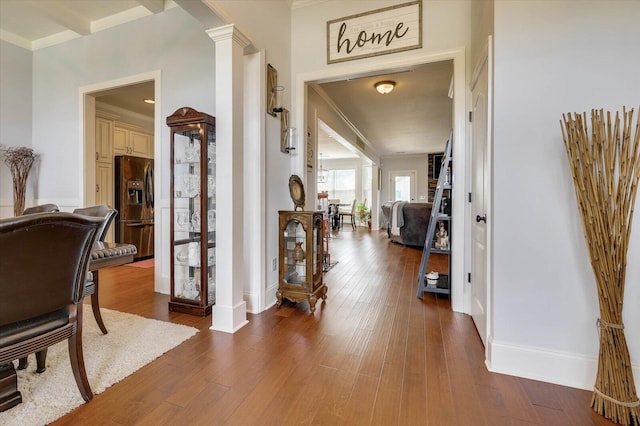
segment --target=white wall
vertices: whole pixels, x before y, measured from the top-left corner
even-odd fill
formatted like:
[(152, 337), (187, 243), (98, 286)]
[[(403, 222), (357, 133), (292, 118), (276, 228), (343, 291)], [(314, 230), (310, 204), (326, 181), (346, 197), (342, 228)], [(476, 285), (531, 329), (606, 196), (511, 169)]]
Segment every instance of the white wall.
[[(457, 49), (467, 49), (468, 54), (470, 25), (470, 2), (466, 0), (455, 1), (437, 0), (423, 2), (423, 47), (419, 49), (334, 64), (327, 64), (326, 53), (326, 25), (327, 21), (359, 13), (367, 12), (392, 5), (404, 3), (404, 0), (384, 1), (371, 1), (344, 0), (319, 2), (304, 7), (294, 8), (292, 16), (292, 64), (294, 76), (317, 76), (320, 82), (324, 78), (332, 79), (337, 72), (339, 78), (346, 78), (352, 73), (389, 69), (393, 69), (399, 61), (426, 54), (438, 55)], [(307, 103), (311, 106), (319, 96), (309, 89)], [(341, 131), (345, 138), (355, 143), (355, 135), (351, 138), (351, 131)], [(327, 123), (338, 130), (342, 123)], [(460, 86), (459, 91), (465, 92), (466, 88)], [(323, 106), (319, 103), (319, 116)], [(296, 110), (304, 107), (296, 105)], [(308, 111), (308, 116), (313, 115)]]
[[(0, 145), (7, 147), (15, 146), (32, 147), (31, 117), (32, 101), (31, 77), (32, 71), (32, 52), (8, 43), (0, 40)], [(0, 217), (13, 216), (13, 192), (11, 175), (9, 169), (4, 163), (0, 161)], [(29, 200), (34, 197), (34, 187), (37, 180), (38, 164), (33, 165), (27, 184), (26, 203), (27, 207), (31, 204)]]
[[(369, 11), (402, 2), (344, 0), (346, 1), (312, 2), (310, 6), (294, 9), (292, 23), (292, 65), (295, 84), (293, 99), (294, 110), (302, 112), (306, 103), (305, 84), (313, 82), (329, 81), (367, 73), (393, 70), (398, 68), (445, 60), (454, 60), (454, 72), (455, 90), (453, 102), (454, 114), (454, 162), (456, 166), (453, 177), (454, 183), (452, 209), (456, 223), (464, 224), (466, 215), (466, 155), (465, 151), (467, 122), (466, 117), (468, 90), (465, 77), (470, 73), (466, 65), (469, 48), (470, 20), (470, 1), (423, 1), (423, 48), (334, 64), (326, 64), (326, 21)], [(462, 272), (452, 276), (452, 309), (457, 312), (469, 312), (469, 291), (464, 279), (466, 275)], [(457, 233), (452, 236), (452, 268), (457, 271), (465, 271), (465, 234)], [(297, 117), (296, 127), (305, 127), (303, 117)], [(303, 158), (293, 166), (297, 169), (305, 168)], [(372, 221), (376, 220), (377, 209), (372, 216)]]
[(214, 44), (201, 25), (179, 7), (167, 11), (58, 45), (36, 51), (33, 55), (33, 146), (41, 155), (41, 171), (38, 183), (41, 202), (55, 202), (65, 211), (83, 205), (83, 157), (84, 141), (80, 140), (82, 115), (79, 93), (87, 87), (99, 85), (104, 82), (127, 79), (132, 76), (160, 74), (161, 78), (161, 102), (155, 104), (161, 109), (160, 134), (155, 136), (156, 180), (156, 190), (160, 195), (156, 200), (156, 234), (161, 244), (155, 254), (160, 266), (156, 273), (156, 290), (169, 293), (169, 255), (168, 222), (170, 169), (169, 164), (169, 129), (163, 120), (181, 107), (188, 106), (215, 116), (215, 75)]
[(278, 72), (278, 84), (286, 88), (282, 93), (284, 106), (291, 110), (291, 72), (290, 68), (291, 58), (291, 11), (285, 0), (254, 1), (220, 0), (208, 0), (213, 4), (247, 37), (258, 50), (265, 49), (267, 62), (276, 68)]
[[(371, 0), (367, 1), (351, 0), (336, 1), (319, 2), (310, 6), (294, 9), (292, 25), (292, 47), (293, 69), (294, 73), (301, 73), (326, 69), (340, 65), (336, 64), (328, 65), (326, 58), (326, 21), (348, 16), (354, 14), (366, 12), (396, 4), (406, 3), (406, 0)], [(362, 63), (379, 64), (385, 62), (385, 57), (400, 57), (410, 55), (420, 51), (435, 52), (447, 49), (467, 46), (470, 28), (469, 23), (469, 1), (430, 0), (423, 2), (423, 48), (417, 50), (351, 61), (346, 63)]]
[[(159, 70), (162, 77), (162, 118), (166, 117), (182, 106), (189, 106), (215, 116), (215, 83), (214, 44), (201, 24), (178, 7), (165, 12), (59, 45), (37, 51), (34, 55), (34, 73), (19, 71), (13, 73), (22, 78), (26, 90), (15, 90), (24, 94), (34, 91), (33, 130), (38, 150), (42, 150), (45, 166), (39, 182), (43, 199), (57, 203), (67, 210), (82, 204), (82, 154), (79, 128), (81, 114), (78, 98), (79, 88)], [(229, 22), (235, 24), (250, 37), (254, 47), (266, 50), (266, 60), (278, 69), (278, 83), (286, 87), (282, 104), (290, 108), (290, 12), (286, 1), (261, 2), (211, 1), (216, 11)], [(264, 186), (268, 193), (261, 213), (266, 214), (266, 230), (277, 230), (277, 210), (290, 208), (288, 185), (292, 158), (279, 152), (280, 120), (267, 115), (265, 133), (266, 176)], [(158, 219), (167, 218), (169, 182), (168, 163), (168, 127), (162, 123), (162, 135), (155, 140), (166, 163), (159, 187), (162, 195), (157, 205)], [(267, 258), (277, 257), (278, 248), (277, 232), (267, 234)], [(268, 269), (268, 285), (277, 285), (277, 272)], [(29, 110), (23, 115), (30, 121), (26, 127), (30, 136), (32, 114), (29, 94)], [(5, 61), (7, 49), (2, 48), (3, 65), (14, 61)], [(3, 78), (2, 100), (8, 99)], [(13, 117), (6, 121), (18, 123)]]
[[(291, 11), (285, 0), (257, 1), (211, 0), (209, 1), (220, 14), (249, 38), (256, 49), (264, 49), (266, 62), (274, 67), (278, 73), (278, 84), (284, 87), (282, 94), (282, 105), (290, 110), (291, 123), (295, 116), (291, 104)], [(291, 172), (292, 159), (297, 155), (297, 151), (291, 155), (280, 152), (280, 115), (274, 117), (265, 113), (265, 179), (263, 183), (266, 190), (265, 203), (261, 212), (265, 217), (265, 261), (266, 291), (264, 309), (276, 303), (275, 293), (278, 283), (278, 272), (271, 269), (272, 260), (278, 258), (278, 210), (293, 210), (293, 204), (289, 194), (288, 183)], [(259, 155), (254, 152), (250, 152), (245, 155)], [(250, 283), (250, 287), (255, 288), (254, 283)]]
[[(624, 106), (638, 109), (640, 100), (640, 24), (640, 3), (628, 1), (560, 1), (548, 2), (524, 1), (495, 1), (495, 29), (494, 218), (494, 341), (491, 348), (492, 370), (590, 389), (595, 377), (595, 361), (598, 351), (598, 334), (594, 323), (599, 315), (595, 283), (589, 262), (559, 123), (563, 113), (588, 111), (595, 107), (619, 111)], [(640, 357), (640, 209), (636, 206), (634, 227), (629, 250), (624, 317), (627, 338), (636, 373), (636, 384), (640, 383), (638, 369)]]
[[(80, 205), (81, 187), (80, 182), (82, 158), (79, 148), (83, 143), (79, 141), (80, 117), (78, 95), (79, 87), (157, 70), (162, 72), (162, 117), (167, 117), (180, 107), (189, 106), (215, 116), (214, 64), (213, 43), (199, 23), (179, 8), (173, 9), (81, 38), (34, 52), (33, 75), (33, 131), (34, 147), (43, 152), (40, 182), (41, 192), (62, 206)], [(169, 151), (169, 129), (165, 124), (155, 144), (160, 144), (168, 171)], [(163, 200), (169, 197), (169, 174), (165, 172), (161, 178), (161, 193)]]
[(419, 202), (424, 203), (428, 202), (428, 155), (423, 155), (400, 156), (394, 157), (385, 157), (381, 160), (382, 176), (382, 181), (380, 197), (381, 204), (390, 200), (390, 172), (397, 171), (407, 171), (414, 170), (417, 172), (416, 193), (416, 199), (412, 202)]
[[(321, 120), (337, 133), (357, 150), (362, 151), (356, 144), (357, 136), (353, 129), (348, 125), (313, 87), (308, 87), (307, 98), (307, 115), (306, 120), (307, 126), (311, 132), (317, 132), (317, 120)], [(307, 206), (314, 206), (317, 201), (317, 187), (316, 183), (307, 181), (306, 185), (312, 191), (307, 193)], [(315, 142), (313, 163), (319, 165), (319, 155), (321, 151), (317, 146), (317, 141), (313, 138)], [(364, 151), (375, 163), (378, 158), (367, 145)], [(323, 166), (329, 165), (323, 159)], [(362, 160), (357, 161), (361, 164)]]
[(477, 64), (483, 54), (488, 35), (493, 35), (494, 31), (494, 0), (476, 0), (471, 3), (471, 23), (470, 27), (471, 33), (470, 64), (470, 71), (473, 71)]

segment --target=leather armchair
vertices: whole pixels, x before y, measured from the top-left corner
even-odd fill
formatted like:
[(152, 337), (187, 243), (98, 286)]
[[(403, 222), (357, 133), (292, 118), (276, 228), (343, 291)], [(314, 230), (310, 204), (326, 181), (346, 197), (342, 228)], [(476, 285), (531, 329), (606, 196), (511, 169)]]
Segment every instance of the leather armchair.
[[(85, 371), (82, 344), (82, 313), (84, 285), (92, 249), (103, 219), (86, 217), (69, 213), (41, 213), (0, 220), (0, 368), (6, 377), (15, 376), (12, 361), (23, 358), (32, 353), (36, 353), (39, 371), (44, 371), (48, 346), (67, 339), (71, 366), (77, 386), (84, 400), (89, 401), (93, 396)], [(15, 392), (4, 396), (0, 402), (0, 410), (5, 410), (21, 402), (21, 396), (16, 387)]]

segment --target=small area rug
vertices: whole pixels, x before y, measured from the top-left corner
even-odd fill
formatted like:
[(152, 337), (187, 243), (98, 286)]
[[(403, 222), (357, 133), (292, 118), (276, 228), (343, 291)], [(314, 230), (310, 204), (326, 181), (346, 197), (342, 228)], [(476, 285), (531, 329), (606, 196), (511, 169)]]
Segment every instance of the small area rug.
[(152, 259), (148, 259), (140, 261), (129, 263), (124, 266), (142, 268), (151, 268), (155, 266), (155, 258), (150, 258)]
[[(90, 309), (84, 308), (83, 341), (84, 356), (88, 379), (94, 394), (101, 393), (110, 386), (120, 381), (156, 358), (198, 333), (197, 328), (145, 318), (139, 316), (101, 308), (102, 316), (109, 333), (103, 336), (96, 324)], [(18, 371), (18, 387), (24, 402), (0, 414), (0, 425), (12, 426), (45, 425), (63, 416), (84, 403), (74, 380), (70, 365), (67, 340), (49, 348), (47, 358), (47, 370), (41, 374), (35, 373), (35, 356), (31, 355), (27, 369)]]

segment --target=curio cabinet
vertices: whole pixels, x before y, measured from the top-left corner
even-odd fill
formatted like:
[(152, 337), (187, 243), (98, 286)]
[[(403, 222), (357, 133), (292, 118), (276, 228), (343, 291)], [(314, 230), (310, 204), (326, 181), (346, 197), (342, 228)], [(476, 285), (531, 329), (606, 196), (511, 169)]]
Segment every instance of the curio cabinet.
[(170, 222), (171, 287), (169, 310), (202, 316), (209, 315), (215, 302), (216, 264), (216, 152), (215, 117), (184, 106), (166, 119), (166, 123), (170, 127), (171, 167), (170, 185), (171, 189)]
[(326, 299), (327, 288), (323, 281), (323, 211), (279, 211), (279, 286), (276, 294), (278, 307), (282, 304), (283, 297), (295, 302), (308, 301), (312, 312), (314, 312), (318, 298)]

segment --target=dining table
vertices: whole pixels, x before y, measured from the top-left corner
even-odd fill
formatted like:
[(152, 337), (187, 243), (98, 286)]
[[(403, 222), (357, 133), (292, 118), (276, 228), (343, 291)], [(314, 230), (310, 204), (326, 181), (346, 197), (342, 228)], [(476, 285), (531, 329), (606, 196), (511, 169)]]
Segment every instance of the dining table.
[[(101, 242), (99, 241), (94, 243), (88, 269), (92, 276), (93, 284), (85, 287), (84, 296), (91, 295), (92, 308), (97, 322), (103, 334), (107, 334), (106, 328), (102, 320), (99, 309), (98, 288), (99, 271), (104, 268), (116, 266), (121, 266), (132, 262), (134, 256), (137, 252), (136, 246), (132, 244), (123, 243)], [(20, 403), (21, 399), (15, 396), (19, 394), (17, 386), (17, 373), (11, 362), (0, 366), (0, 412), (4, 411)]]

